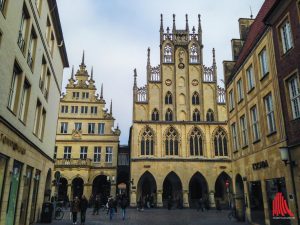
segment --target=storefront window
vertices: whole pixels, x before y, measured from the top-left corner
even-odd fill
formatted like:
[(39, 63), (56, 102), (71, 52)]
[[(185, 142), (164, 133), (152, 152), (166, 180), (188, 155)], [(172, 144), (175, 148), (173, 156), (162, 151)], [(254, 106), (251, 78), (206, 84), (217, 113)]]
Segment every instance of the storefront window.
[(251, 213), (251, 218), (252, 222), (260, 224), (265, 224), (264, 205), (262, 191), (261, 185), (261, 181), (254, 181), (248, 183), (249, 192), (249, 196)]
[(20, 217), (20, 221), (19, 225), (24, 225), (26, 224), (27, 214), (28, 205), (29, 201), (29, 197), (31, 186), (32, 176), (33, 168), (29, 166), (27, 166), (26, 171), (23, 178), (24, 180), (23, 194), (21, 204)]
[(5, 225), (14, 225), (15, 216), (16, 212), (16, 208), (18, 199), (19, 188), (21, 179), (22, 165), (20, 162), (16, 161), (14, 161), (12, 173), (11, 171), (11, 181), (9, 194), (7, 210), (6, 221)]
[(36, 206), (38, 194), (39, 185), (40, 175), (41, 171), (40, 170), (36, 170), (36, 172), (34, 178), (33, 186), (32, 201), (30, 215), (30, 224), (34, 223), (35, 221), (35, 216)]
[(5, 182), (6, 167), (7, 167), (8, 158), (0, 154), (0, 212), (1, 210), (1, 206), (3, 193)]

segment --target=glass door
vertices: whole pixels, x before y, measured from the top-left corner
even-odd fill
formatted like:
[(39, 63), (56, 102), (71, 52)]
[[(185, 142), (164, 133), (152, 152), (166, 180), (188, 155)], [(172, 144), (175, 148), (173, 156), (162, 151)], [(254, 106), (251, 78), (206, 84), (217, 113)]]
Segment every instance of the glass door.
[(16, 210), (18, 195), (20, 183), (20, 177), (22, 168), (22, 164), (20, 162), (16, 161), (14, 161), (12, 174), (11, 175), (11, 181), (9, 194), (7, 211), (6, 220), (6, 225), (14, 225), (15, 219)]
[(35, 221), (35, 216), (36, 206), (38, 194), (39, 185), (40, 175), (41, 171), (40, 170), (36, 170), (36, 172), (34, 178), (33, 191), (32, 195), (32, 199), (30, 215), (30, 224), (33, 224)]
[(28, 165), (26, 169), (26, 173), (24, 176), (24, 183), (23, 194), (21, 203), (20, 216), (20, 220), (19, 225), (25, 225), (26, 223), (27, 216), (27, 212), (29, 200), (29, 198), (31, 187), (32, 176), (33, 168), (29, 166)]

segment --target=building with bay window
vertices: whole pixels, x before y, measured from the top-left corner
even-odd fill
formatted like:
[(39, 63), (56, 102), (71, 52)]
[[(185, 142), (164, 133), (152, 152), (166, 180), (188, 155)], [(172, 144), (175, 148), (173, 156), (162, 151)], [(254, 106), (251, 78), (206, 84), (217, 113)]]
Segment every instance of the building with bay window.
[[(214, 48), (212, 54), (212, 66), (206, 67), (203, 63), (202, 29), (199, 16), (199, 22), (197, 30), (189, 27), (187, 14), (185, 29), (176, 29), (175, 16), (173, 14), (173, 27), (164, 29), (161, 14), (160, 39), (160, 65), (153, 67), (150, 62), (150, 49), (148, 49), (147, 62), (147, 85), (138, 88), (137, 81), (137, 71), (134, 69), (133, 102), (133, 124), (131, 130), (130, 142), (131, 166), (130, 170), (131, 178), (130, 183), (131, 205), (135, 206), (141, 200), (150, 196), (154, 203), (158, 207), (166, 206), (167, 200), (171, 197), (175, 207), (194, 207), (198, 199), (202, 198), (214, 208), (216, 198), (223, 206), (227, 206), (231, 190), (230, 168), (231, 154), (228, 139), (229, 135), (227, 131), (226, 120), (225, 90), (217, 85), (217, 71)], [(228, 188), (225, 183), (230, 184)]]
[(90, 74), (87, 72), (83, 52), (82, 61), (75, 75), (73, 68), (71, 76), (66, 87), (66, 93), (61, 96), (56, 135), (55, 156), (55, 171), (59, 171), (61, 175), (58, 188), (53, 187), (54, 191), (58, 193), (58, 200), (65, 200), (66, 196), (71, 200), (76, 196), (80, 197), (84, 194), (89, 199), (93, 200), (98, 194), (104, 203), (109, 195), (115, 196), (116, 192), (117, 172), (117, 157), (120, 131), (118, 127), (114, 127), (114, 118), (112, 112), (112, 101), (110, 104), (110, 109), (105, 109), (106, 103), (103, 96), (103, 86), (101, 86), (100, 95), (97, 91), (94, 79), (93, 68)]
[(50, 200), (51, 190), (51, 182), (53, 174), (53, 155), (55, 143), (55, 133), (59, 102), (64, 67), (68, 67), (68, 61), (56, 1), (26, 1), (0, 0), (0, 7), (0, 100), (0, 220), (0, 224), (13, 225), (22, 225), (33, 224), (39, 220), (43, 202)]

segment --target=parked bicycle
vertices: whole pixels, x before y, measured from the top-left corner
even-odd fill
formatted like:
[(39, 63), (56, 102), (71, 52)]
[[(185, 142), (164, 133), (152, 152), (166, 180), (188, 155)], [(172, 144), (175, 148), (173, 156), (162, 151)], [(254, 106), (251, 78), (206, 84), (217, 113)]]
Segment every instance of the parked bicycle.
[(64, 212), (62, 208), (60, 207), (56, 207), (55, 212), (55, 219), (58, 220), (62, 220), (64, 217)]

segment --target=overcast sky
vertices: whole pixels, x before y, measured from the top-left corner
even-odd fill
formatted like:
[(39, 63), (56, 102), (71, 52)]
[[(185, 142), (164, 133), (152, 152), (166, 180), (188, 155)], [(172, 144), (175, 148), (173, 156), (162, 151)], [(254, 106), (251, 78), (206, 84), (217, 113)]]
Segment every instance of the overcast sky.
[(137, 67), (138, 77), (138, 87), (146, 84), (146, 56), (147, 48), (151, 47), (151, 63), (154, 67), (159, 64), (159, 39), (160, 13), (164, 15), (164, 28), (172, 26), (172, 13), (176, 14), (176, 29), (185, 29), (185, 14), (189, 15), (189, 26), (191, 31), (193, 26), (197, 27), (198, 14), (201, 14), (204, 47), (203, 58), (205, 66), (212, 66), (212, 48), (215, 48), (219, 79), (223, 78), (222, 60), (231, 60), (231, 38), (239, 38), (238, 19), (242, 17), (250, 17), (250, 6), (255, 17), (264, 0), (220, 0), (216, 1), (200, 0), (128, 0), (57, 0), (70, 66), (64, 70), (63, 88), (70, 76), (72, 64), (77, 69), (80, 63), (83, 49), (85, 52), (85, 62), (89, 71), (94, 66), (94, 78), (99, 90), (102, 82), (104, 86), (104, 97), (107, 103), (106, 107), (109, 108), (109, 101), (113, 99), (113, 115), (121, 130), (120, 143), (128, 144), (129, 129), (132, 122), (132, 99), (133, 69)]

